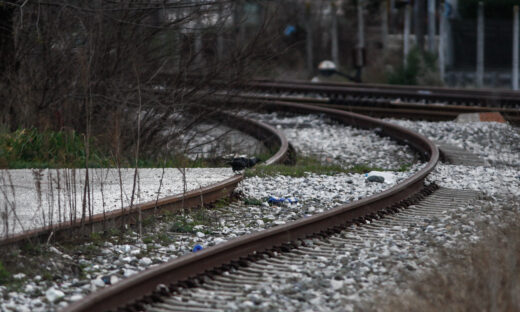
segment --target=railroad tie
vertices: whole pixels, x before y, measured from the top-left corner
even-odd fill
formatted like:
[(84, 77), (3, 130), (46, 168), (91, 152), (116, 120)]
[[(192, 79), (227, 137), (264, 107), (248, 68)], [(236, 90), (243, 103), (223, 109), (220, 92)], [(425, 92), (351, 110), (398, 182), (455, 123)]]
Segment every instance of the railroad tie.
[(256, 261), (249, 262), (248, 266), (235, 269), (207, 278), (200, 287), (187, 289), (182, 287), (169, 297), (164, 297), (162, 302), (144, 306), (149, 311), (161, 312), (166, 311), (211, 311), (229, 310), (231, 305), (247, 300), (252, 289), (260, 290), (272, 283), (290, 283), (306, 276), (306, 268), (323, 263), (328, 258), (354, 254), (362, 248), (375, 246), (377, 244), (389, 244), (381, 239), (385, 232), (406, 232), (409, 225), (415, 228), (425, 227), (438, 217), (442, 217), (448, 210), (452, 210), (467, 204), (478, 197), (480, 193), (473, 191), (448, 189), (441, 187), (419, 202), (409, 206), (405, 209), (398, 212), (384, 215), (380, 218), (358, 225), (352, 224), (342, 231), (323, 238), (306, 239), (301, 241), (302, 245), (287, 252), (275, 252), (273, 257), (266, 256)]
[(456, 146), (445, 143), (440, 143), (436, 142), (437, 145), (441, 153), (443, 161), (449, 164), (455, 165), (474, 166), (486, 166), (488, 165), (486, 161), (475, 154), (465, 150)]

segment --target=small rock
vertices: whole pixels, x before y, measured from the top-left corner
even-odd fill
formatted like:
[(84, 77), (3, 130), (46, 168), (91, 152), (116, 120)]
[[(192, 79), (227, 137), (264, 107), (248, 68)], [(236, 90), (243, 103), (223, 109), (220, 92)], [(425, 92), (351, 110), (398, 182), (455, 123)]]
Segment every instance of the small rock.
[(23, 273), (20, 273), (13, 275), (13, 279), (14, 278), (18, 280), (22, 280), (21, 279), (25, 278), (26, 275)]
[(27, 284), (24, 289), (25, 292), (28, 293), (33, 293), (35, 291), (35, 287), (32, 285), (31, 284)]
[(205, 237), (205, 234), (201, 232), (197, 232), (196, 235), (198, 238), (202, 238)]
[(331, 286), (333, 290), (337, 290), (343, 287), (343, 281), (339, 280), (332, 279), (331, 282)]
[(96, 287), (100, 287), (101, 288), (105, 286), (105, 282), (103, 281), (101, 277), (99, 277), (91, 281), (91, 284)]
[(148, 266), (152, 264), (152, 260), (151, 259), (147, 257), (144, 257), (139, 260), (139, 264), (144, 266)]
[(130, 269), (124, 269), (123, 271), (124, 271), (123, 275), (125, 276), (123, 277), (128, 277), (137, 273), (137, 271)]
[(72, 295), (69, 299), (69, 301), (73, 302), (81, 300), (84, 297), (80, 294), (76, 294)]
[(112, 285), (118, 282), (119, 280), (119, 279), (116, 275), (112, 275), (110, 278), (110, 284)]
[(375, 175), (374, 175), (367, 177), (367, 179), (366, 180), (370, 182), (384, 183), (385, 180), (384, 177)]
[(214, 239), (214, 243), (217, 244), (219, 244), (225, 242), (225, 240), (219, 237), (218, 237)]
[(58, 290), (53, 287), (50, 287), (45, 293), (45, 295), (48, 301), (52, 303), (54, 303), (59, 300), (63, 298), (65, 295), (62, 291)]

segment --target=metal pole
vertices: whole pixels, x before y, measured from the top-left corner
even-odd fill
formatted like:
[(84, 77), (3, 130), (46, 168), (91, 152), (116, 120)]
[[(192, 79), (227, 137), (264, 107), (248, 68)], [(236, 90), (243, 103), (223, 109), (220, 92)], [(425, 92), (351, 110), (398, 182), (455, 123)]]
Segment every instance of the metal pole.
[(358, 26), (358, 34), (357, 38), (358, 40), (356, 58), (356, 64), (359, 68), (363, 66), (363, 61), (364, 39), (364, 26), (363, 5), (363, 0), (358, 0), (357, 8)]
[(439, 11), (440, 15), (439, 30), (439, 34), (438, 57), (439, 73), (440, 79), (443, 83), (444, 82), (445, 70), (445, 35), (446, 19), (447, 19), (443, 1), (440, 4)]
[(305, 15), (306, 37), (306, 57), (307, 69), (309, 77), (312, 77), (314, 73), (313, 58), (313, 44), (312, 27), (311, 4), (308, 0), (305, 4)]
[(477, 58), (476, 81), (476, 87), (483, 87), (484, 69), (484, 9), (483, 2), (479, 2), (478, 8), (477, 31)]
[(383, 2), (381, 6), (381, 27), (382, 43), (383, 51), (385, 54), (387, 50), (388, 40), (388, 2)]
[(519, 6), (515, 4), (514, 9), (513, 32), (513, 57), (512, 80), (512, 90), (518, 90), (519, 68)]
[(333, 0), (331, 2), (331, 51), (332, 59), (336, 66), (336, 68), (339, 68), (340, 64), (339, 63), (339, 57), (338, 36), (337, 11), (337, 7), (335, 1)]
[(428, 48), (429, 52), (433, 53), (435, 50), (435, 30), (436, 26), (435, 15), (435, 0), (428, 0)]
[(411, 8), (409, 4), (407, 4), (405, 8), (404, 24), (403, 39), (403, 62), (405, 67), (407, 64), (407, 59), (409, 51), (409, 38), (410, 34), (411, 14)]
[(415, 31), (416, 43), (421, 53), (425, 52), (424, 51), (425, 46), (424, 37), (424, 29), (425, 23), (424, 25), (425, 15), (425, 1), (427, 0), (416, 0), (414, 4), (416, 6), (414, 9), (416, 14), (415, 17)]

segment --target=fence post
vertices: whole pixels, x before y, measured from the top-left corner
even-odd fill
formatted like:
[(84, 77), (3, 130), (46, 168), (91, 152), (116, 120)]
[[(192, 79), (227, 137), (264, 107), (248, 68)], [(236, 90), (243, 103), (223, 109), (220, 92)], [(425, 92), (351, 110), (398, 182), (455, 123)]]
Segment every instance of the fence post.
[(364, 26), (363, 5), (363, 0), (358, 0), (357, 7), (357, 14), (358, 20), (357, 18), (358, 26), (357, 46), (356, 61), (356, 65), (361, 68), (364, 64), (363, 63), (364, 41)]
[(519, 68), (519, 6), (515, 4), (514, 9), (513, 32), (513, 62), (512, 67), (513, 65), (512, 72), (512, 90), (518, 90)]
[(435, 13), (435, 0), (428, 0), (428, 51), (432, 53), (435, 51), (435, 33), (436, 28)]
[(409, 38), (410, 34), (411, 14), (411, 8), (409, 4), (407, 4), (405, 8), (404, 22), (403, 41), (403, 63), (405, 67), (407, 64), (407, 58), (409, 51)]
[(383, 52), (386, 54), (388, 42), (388, 4), (389, 4), (388, 0), (384, 2), (383, 2), (381, 6), (381, 28), (382, 44)]
[(306, 39), (306, 60), (308, 75), (310, 77), (314, 76), (313, 55), (313, 38), (312, 25), (311, 2), (306, 0), (305, 5), (305, 15)]
[(339, 63), (339, 56), (338, 37), (338, 33), (337, 12), (337, 6), (335, 0), (332, 0), (330, 4), (331, 14), (331, 51), (332, 59), (336, 66), (336, 68), (339, 68), (340, 64)]
[(446, 14), (445, 5), (442, 1), (439, 8), (440, 17), (439, 26), (439, 35), (438, 56), (439, 74), (441, 82), (444, 82), (445, 70), (445, 38), (447, 18)]
[(479, 2), (478, 8), (477, 31), (477, 57), (476, 80), (476, 87), (480, 88), (483, 86), (484, 70), (484, 9), (483, 2)]

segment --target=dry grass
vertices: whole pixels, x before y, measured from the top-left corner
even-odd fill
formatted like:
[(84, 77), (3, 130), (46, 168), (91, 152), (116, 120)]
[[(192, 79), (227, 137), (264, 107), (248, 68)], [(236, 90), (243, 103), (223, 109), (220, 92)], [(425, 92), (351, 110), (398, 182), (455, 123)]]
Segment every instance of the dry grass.
[(413, 281), (410, 287), (400, 294), (390, 294), (378, 299), (375, 305), (379, 311), (520, 311), (520, 226), (520, 216), (516, 215), (516, 217), (509, 219), (501, 226), (489, 226), (482, 229), (486, 237), (474, 245), (464, 250), (442, 250), (439, 263), (443, 264), (433, 271)]

